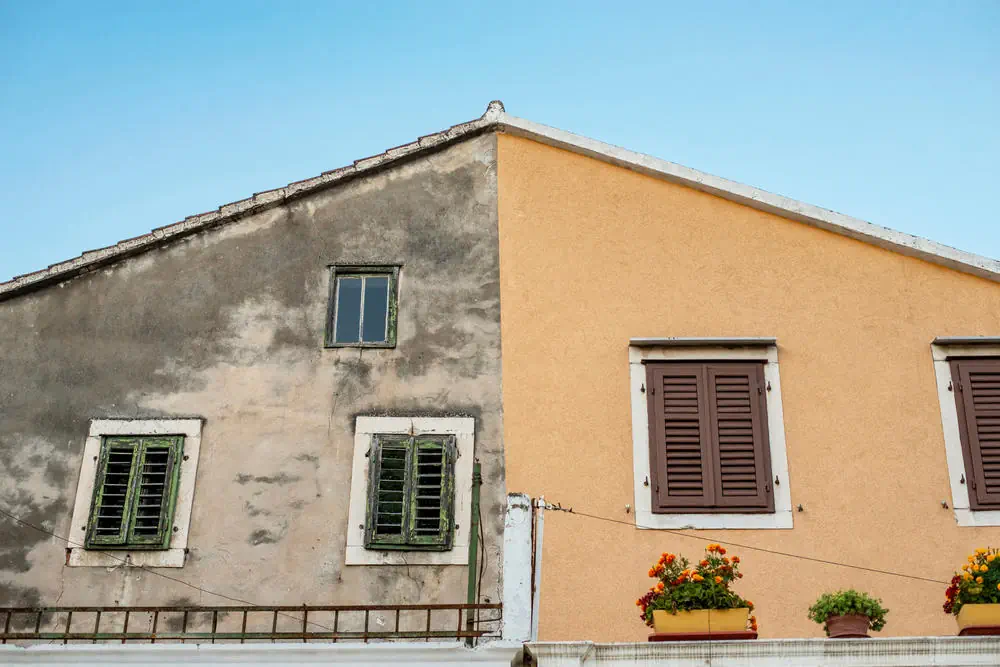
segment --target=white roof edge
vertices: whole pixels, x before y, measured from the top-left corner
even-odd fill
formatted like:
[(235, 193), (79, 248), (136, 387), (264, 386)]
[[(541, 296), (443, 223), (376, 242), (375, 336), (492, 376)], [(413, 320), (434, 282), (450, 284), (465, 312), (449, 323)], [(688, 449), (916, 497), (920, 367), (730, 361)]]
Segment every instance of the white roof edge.
[(453, 126), (374, 156), (357, 160), (353, 164), (272, 190), (257, 193), (251, 197), (220, 206), (216, 210), (188, 217), (181, 221), (108, 247), (86, 252), (79, 256), (0, 283), (0, 301), (67, 279), (184, 237), (281, 204), (291, 199), (383, 168), (400, 160), (417, 156), (482, 133), (494, 130), (528, 138), (555, 147), (567, 150), (657, 178), (680, 184), (745, 205), (969, 274), (1000, 283), (1000, 261), (966, 252), (932, 241), (890, 229), (666, 161), (507, 114), (501, 102), (493, 100), (480, 118)]
[(629, 345), (633, 347), (769, 347), (776, 346), (777, 342), (776, 337), (634, 337), (629, 339)]
[(651, 176), (690, 187), (741, 204), (891, 250), (1000, 283), (1000, 261), (960, 250), (940, 243), (880, 226), (855, 218), (689, 168), (664, 160), (506, 114), (501, 112), (499, 122), (502, 129), (511, 134), (528, 138)]

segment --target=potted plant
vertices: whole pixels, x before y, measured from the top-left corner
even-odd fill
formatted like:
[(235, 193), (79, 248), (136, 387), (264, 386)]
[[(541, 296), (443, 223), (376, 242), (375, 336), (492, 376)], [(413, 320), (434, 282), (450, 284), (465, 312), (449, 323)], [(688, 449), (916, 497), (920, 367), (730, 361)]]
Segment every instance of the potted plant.
[(858, 638), (869, 637), (868, 630), (879, 631), (885, 626), (888, 610), (883, 607), (880, 600), (872, 597), (865, 593), (851, 589), (824, 594), (809, 608), (808, 617), (819, 624), (823, 624), (827, 635), (832, 638)]
[(718, 544), (708, 544), (703, 560), (691, 568), (687, 558), (664, 552), (648, 571), (649, 577), (657, 580), (647, 593), (636, 601), (642, 620), (658, 634), (702, 633), (706, 634), (752, 630), (757, 631), (757, 619), (750, 615), (754, 604), (731, 590), (730, 585), (743, 576), (739, 571), (739, 556), (726, 556), (726, 549)]
[(1000, 634), (1000, 550), (996, 549), (980, 548), (967, 558), (968, 562), (962, 566), (962, 572), (954, 576), (946, 592), (946, 601), (943, 608), (946, 613), (955, 614), (960, 634), (972, 634), (967, 630), (975, 628), (975, 634)]

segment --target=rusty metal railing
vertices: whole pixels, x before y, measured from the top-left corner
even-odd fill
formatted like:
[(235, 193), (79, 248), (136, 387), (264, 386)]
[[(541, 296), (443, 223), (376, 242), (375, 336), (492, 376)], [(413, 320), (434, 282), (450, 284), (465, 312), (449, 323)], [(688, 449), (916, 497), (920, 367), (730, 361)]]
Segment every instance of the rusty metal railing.
[(220, 606), (46, 607), (0, 607), (0, 643), (65, 643), (132, 642), (225, 643), (339, 641), (377, 642), (403, 640), (465, 640), (472, 644), (482, 638), (499, 636), (502, 611), (502, 604), (412, 604), (405, 605)]

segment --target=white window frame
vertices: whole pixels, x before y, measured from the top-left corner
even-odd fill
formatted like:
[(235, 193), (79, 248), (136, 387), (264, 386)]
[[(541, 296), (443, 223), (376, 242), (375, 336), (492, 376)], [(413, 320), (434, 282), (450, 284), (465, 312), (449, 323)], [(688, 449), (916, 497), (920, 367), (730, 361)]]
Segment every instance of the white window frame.
[[(358, 416), (355, 423), (355, 439), (345, 561), (345, 565), (467, 565), (471, 522), (472, 480), (475, 437), (475, 419), (470, 417), (441, 418), (419, 417), (386, 417)], [(369, 480), (369, 454), (374, 436), (385, 434), (434, 435), (454, 435), (456, 439), (457, 455), (454, 468), (455, 476), (454, 532), (451, 548), (446, 551), (415, 551), (377, 550), (365, 548), (365, 528)]]
[[(190, 522), (201, 441), (203, 420), (199, 418), (179, 419), (94, 419), (90, 422), (74, 506), (69, 540), (71, 545), (67, 565), (74, 567), (111, 567), (123, 565), (141, 567), (183, 567), (188, 543)], [(84, 547), (87, 526), (90, 516), (99, 458), (103, 438), (107, 436), (123, 436), (128, 435), (138, 436), (157, 435), (184, 435), (182, 458), (169, 548), (158, 550), (136, 549), (88, 549)]]
[(966, 471), (955, 395), (951, 388), (953, 379), (951, 374), (950, 359), (960, 357), (1000, 357), (1000, 338), (966, 339), (957, 337), (953, 342), (940, 338), (931, 343), (931, 348), (941, 415), (948, 473), (952, 499), (951, 506), (958, 525), (967, 527), (988, 526), (1000, 526), (1000, 510), (971, 510), (967, 480), (963, 483)]
[[(639, 529), (793, 529), (793, 519), (782, 405), (777, 343), (772, 339), (666, 339), (632, 338), (629, 345), (630, 387), (632, 422), (635, 511), (636, 524)], [(653, 513), (649, 482), (651, 475), (648, 404), (645, 390), (646, 374), (643, 361), (764, 361), (764, 380), (771, 385), (766, 397), (770, 461), (772, 473), (778, 481), (773, 483), (774, 513), (745, 514), (737, 513)]]

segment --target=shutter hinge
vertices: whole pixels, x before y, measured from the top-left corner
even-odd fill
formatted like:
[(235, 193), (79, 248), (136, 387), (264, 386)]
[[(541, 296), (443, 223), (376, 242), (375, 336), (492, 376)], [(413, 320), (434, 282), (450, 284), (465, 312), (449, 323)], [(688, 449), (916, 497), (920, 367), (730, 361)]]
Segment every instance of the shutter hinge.
[(763, 391), (761, 387), (758, 386), (757, 388), (759, 396), (760, 395), (762, 395)]

